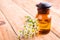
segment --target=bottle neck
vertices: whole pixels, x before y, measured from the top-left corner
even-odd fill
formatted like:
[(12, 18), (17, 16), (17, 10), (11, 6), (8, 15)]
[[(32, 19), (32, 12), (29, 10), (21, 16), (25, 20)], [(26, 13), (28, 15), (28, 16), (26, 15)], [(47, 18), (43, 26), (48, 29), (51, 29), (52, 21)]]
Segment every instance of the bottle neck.
[(43, 15), (47, 14), (48, 15), (50, 11), (50, 9), (36, 9), (38, 10), (38, 14), (45, 14)]

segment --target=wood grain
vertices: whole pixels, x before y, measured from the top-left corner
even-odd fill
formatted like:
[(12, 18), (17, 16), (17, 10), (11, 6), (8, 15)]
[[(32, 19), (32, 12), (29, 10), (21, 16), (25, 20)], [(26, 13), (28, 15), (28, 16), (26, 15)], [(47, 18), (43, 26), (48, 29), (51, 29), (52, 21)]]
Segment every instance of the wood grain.
[[(37, 8), (36, 8), (36, 4), (40, 2), (44, 2), (42, 0), (26, 0), (24, 1), (24, 0), (12, 0), (12, 2), (9, 3), (7, 5), (5, 3), (4, 6), (1, 7), (1, 11), (2, 12), (0, 16), (1, 16), (1, 18), (4, 21), (6, 20), (6, 24), (4, 24), (4, 26), (0, 28), (0, 34), (1, 35), (0, 38), (1, 40), (17, 40), (17, 38), (16, 38), (17, 36), (16, 36), (16, 33), (18, 35), (19, 34), (19, 30), (23, 30), (23, 24), (24, 24), (25, 18), (24, 18), (25, 16), (29, 16), (33, 18), (35, 18), (36, 15), (37, 14)], [(51, 16), (52, 16), (52, 27), (51, 27), (51, 32), (48, 34), (46, 35), (35, 37), (34, 40), (60, 40), (60, 31), (59, 30), (60, 30), (60, 27), (59, 27), (60, 26), (59, 20), (60, 20), (60, 16), (59, 13), (54, 10), (55, 7), (50, 8), (53, 10), (51, 10)], [(51, 2), (51, 1), (48, 1)], [(11, 27), (13, 27), (11, 28)], [(14, 28), (12, 29), (12, 28)], [(17, 32), (15, 33), (15, 32)], [(7, 35), (7, 34), (9, 34)], [(54, 5), (53, 5), (54, 6)], [(56, 6), (57, 7), (57, 6)], [(57, 9), (56, 9), (57, 10)], [(14, 30), (13, 29), (14, 29)], [(11, 35), (10, 35), (11, 34)], [(4, 36), (3, 36), (4, 35)]]
[(0, 23), (1, 21), (6, 22), (4, 24), (0, 25), (0, 40), (17, 40), (17, 36), (15, 34), (13, 30), (12, 30), (10, 25), (1, 12), (0, 10)]

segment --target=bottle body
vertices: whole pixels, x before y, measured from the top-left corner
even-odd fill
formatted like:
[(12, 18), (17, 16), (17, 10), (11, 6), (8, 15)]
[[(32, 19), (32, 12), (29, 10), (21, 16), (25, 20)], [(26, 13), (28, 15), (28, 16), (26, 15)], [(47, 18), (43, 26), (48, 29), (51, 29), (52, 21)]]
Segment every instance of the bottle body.
[(45, 34), (49, 33), (51, 25), (51, 19), (50, 15), (44, 14), (37, 14), (36, 19), (37, 17), (38, 25), (38, 29), (40, 34)]
[(39, 35), (40, 34), (45, 34), (49, 33), (51, 26), (51, 18), (50, 13), (50, 9), (48, 9), (52, 6), (48, 3), (41, 2), (43, 3), (40, 3), (36, 5), (37, 7), (38, 12), (36, 16), (38, 24)]

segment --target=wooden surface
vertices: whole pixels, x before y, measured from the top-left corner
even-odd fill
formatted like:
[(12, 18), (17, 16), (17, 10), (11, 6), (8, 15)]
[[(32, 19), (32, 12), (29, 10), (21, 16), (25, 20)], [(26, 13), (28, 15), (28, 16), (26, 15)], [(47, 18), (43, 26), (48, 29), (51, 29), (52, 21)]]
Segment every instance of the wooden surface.
[[(54, 1), (56, 0), (43, 0), (45, 1), (41, 0), (0, 0), (1, 1), (0, 4), (0, 40), (18, 40), (17, 37), (19, 32), (18, 31), (23, 29), (23, 25), (24, 21), (25, 21), (24, 16), (28, 15), (34, 18), (36, 16), (37, 12), (36, 4), (40, 2), (50, 2), (52, 5), (51, 9), (50, 13), (51, 11), (52, 21), (51, 26), (51, 30), (49, 34), (43, 36), (39, 36), (35, 38), (34, 39), (35, 40), (60, 40), (60, 13), (59, 15), (60, 11), (60, 10), (59, 6), (60, 8), (59, 1), (60, 0), (56, 1), (58, 0)], [(33, 40), (33, 39), (32, 39), (32, 40)]]

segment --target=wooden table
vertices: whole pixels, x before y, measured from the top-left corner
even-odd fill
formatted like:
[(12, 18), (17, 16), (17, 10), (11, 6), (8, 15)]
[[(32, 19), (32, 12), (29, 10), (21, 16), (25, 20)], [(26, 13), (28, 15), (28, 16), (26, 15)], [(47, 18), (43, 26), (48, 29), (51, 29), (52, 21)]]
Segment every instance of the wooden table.
[[(49, 34), (42, 36), (36, 37), (35, 40), (60, 40), (60, 23), (59, 23), (60, 22), (60, 14), (59, 13), (60, 13), (59, 9), (60, 10), (59, 6), (60, 7), (59, 3), (60, 3), (59, 0), (58, 1), (57, 0), (55, 1), (55, 0), (44, 0), (44, 1), (41, 0), (8, 0), (8, 1), (6, 0), (6, 2), (3, 0), (3, 1), (1, 0), (0, 1), (2, 1), (2, 3), (0, 3), (0, 40), (18, 40), (17, 37), (19, 33), (19, 30), (22, 30), (23, 29), (23, 25), (25, 20), (24, 16), (31, 16), (31, 17), (35, 17), (37, 13), (37, 9), (35, 5), (40, 2), (44, 2), (45, 1), (45, 2), (47, 1), (47, 2), (50, 2), (52, 4), (52, 7), (51, 7), (51, 16), (52, 16), (51, 31), (49, 32)], [(4, 2), (3, 1), (4, 1)]]

